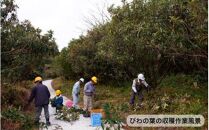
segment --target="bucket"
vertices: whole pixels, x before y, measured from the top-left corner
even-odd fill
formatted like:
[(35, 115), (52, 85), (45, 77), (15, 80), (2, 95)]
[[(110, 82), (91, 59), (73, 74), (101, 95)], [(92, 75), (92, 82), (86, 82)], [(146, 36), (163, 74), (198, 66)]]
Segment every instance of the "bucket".
[(91, 115), (93, 113), (101, 113), (102, 114), (102, 118), (105, 118), (105, 113), (103, 109), (94, 109), (90, 110)]

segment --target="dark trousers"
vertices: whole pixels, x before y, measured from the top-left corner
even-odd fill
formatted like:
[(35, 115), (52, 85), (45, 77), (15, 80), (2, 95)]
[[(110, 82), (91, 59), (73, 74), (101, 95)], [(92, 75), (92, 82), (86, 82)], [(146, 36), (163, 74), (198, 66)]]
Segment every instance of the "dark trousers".
[(60, 104), (56, 105), (56, 112), (60, 111), (61, 109), (62, 111), (63, 105), (64, 104)]
[(139, 104), (140, 106), (143, 100), (143, 98), (142, 89), (139, 90), (138, 89), (136, 94), (132, 89), (132, 96), (131, 94), (130, 104), (133, 105), (134, 105), (135, 97), (136, 96), (137, 96), (139, 100)]
[(44, 108), (44, 112), (46, 121), (49, 121), (49, 116), (48, 103), (47, 105), (39, 106), (36, 107), (35, 121), (38, 122), (42, 111), (42, 108)]

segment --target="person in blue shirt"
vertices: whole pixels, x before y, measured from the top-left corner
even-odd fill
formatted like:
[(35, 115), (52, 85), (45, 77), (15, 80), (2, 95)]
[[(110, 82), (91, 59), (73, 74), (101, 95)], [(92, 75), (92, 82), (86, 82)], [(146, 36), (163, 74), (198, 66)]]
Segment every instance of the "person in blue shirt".
[(59, 110), (61, 110), (63, 106), (63, 98), (61, 94), (61, 91), (60, 90), (56, 90), (55, 92), (56, 96), (54, 99), (56, 99), (54, 101), (54, 105), (56, 108), (56, 112)]
[(84, 87), (84, 110), (87, 111), (91, 110), (93, 106), (93, 100), (92, 102), (93, 98), (93, 97), (95, 93), (95, 84), (97, 84), (97, 77), (93, 76), (91, 79), (91, 81), (87, 82)]
[(84, 83), (84, 79), (83, 78), (79, 78), (81, 79), (75, 83), (73, 87), (72, 93), (73, 101), (73, 107), (78, 108), (78, 104), (80, 91), (80, 87), (81, 83)]

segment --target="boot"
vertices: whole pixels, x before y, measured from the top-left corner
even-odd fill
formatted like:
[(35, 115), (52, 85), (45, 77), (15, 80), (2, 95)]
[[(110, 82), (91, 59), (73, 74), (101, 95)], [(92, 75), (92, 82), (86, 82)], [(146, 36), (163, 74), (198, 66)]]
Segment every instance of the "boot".
[(49, 126), (51, 125), (50, 121), (48, 120), (50, 119), (46, 119), (46, 125)]

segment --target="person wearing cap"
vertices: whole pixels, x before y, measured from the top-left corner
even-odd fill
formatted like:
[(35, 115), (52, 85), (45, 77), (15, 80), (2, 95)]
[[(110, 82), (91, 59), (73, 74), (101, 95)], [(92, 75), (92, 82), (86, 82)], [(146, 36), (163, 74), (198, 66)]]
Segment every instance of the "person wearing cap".
[(56, 90), (55, 93), (56, 95), (54, 99), (54, 105), (56, 108), (56, 112), (59, 110), (61, 110), (63, 106), (63, 98), (61, 94), (61, 91), (60, 90)]
[(84, 87), (84, 110), (88, 111), (92, 109), (93, 105), (93, 102), (92, 104), (93, 97), (95, 93), (95, 84), (97, 84), (97, 77), (93, 76), (91, 79), (91, 81), (87, 82)]
[(140, 73), (139, 75), (138, 73), (138, 78), (134, 79), (132, 85), (132, 93), (130, 101), (130, 104), (133, 108), (134, 104), (135, 96), (138, 96), (139, 100), (139, 107), (143, 106), (142, 105), (143, 98), (143, 94), (142, 91), (144, 87), (148, 88), (150, 87), (146, 81), (145, 82), (145, 78), (144, 75)]
[(42, 108), (44, 108), (44, 112), (46, 121), (46, 125), (50, 125), (49, 116), (48, 104), (49, 104), (50, 93), (47, 87), (48, 86), (43, 85), (42, 82), (42, 78), (40, 77), (36, 77), (34, 83), (37, 84), (33, 88), (31, 92), (31, 94), (28, 101), (28, 104), (33, 101), (34, 98), (35, 100), (36, 113), (35, 116), (35, 124), (39, 124), (39, 120), (42, 110)]
[(72, 92), (73, 102), (73, 107), (78, 108), (78, 104), (80, 91), (80, 87), (81, 83), (84, 83), (84, 79), (82, 78), (80, 78), (79, 81), (78, 81), (74, 84)]

